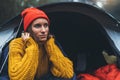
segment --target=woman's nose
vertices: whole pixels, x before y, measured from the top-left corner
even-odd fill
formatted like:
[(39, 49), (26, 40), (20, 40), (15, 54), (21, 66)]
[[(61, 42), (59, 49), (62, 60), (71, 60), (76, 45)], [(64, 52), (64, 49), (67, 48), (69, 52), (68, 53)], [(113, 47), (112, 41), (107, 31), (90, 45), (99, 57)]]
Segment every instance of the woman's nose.
[(41, 29), (41, 34), (45, 34), (46, 33), (46, 29), (47, 28), (43, 27)]
[(41, 28), (42, 33), (43, 32), (45, 32), (45, 27), (43, 25)]

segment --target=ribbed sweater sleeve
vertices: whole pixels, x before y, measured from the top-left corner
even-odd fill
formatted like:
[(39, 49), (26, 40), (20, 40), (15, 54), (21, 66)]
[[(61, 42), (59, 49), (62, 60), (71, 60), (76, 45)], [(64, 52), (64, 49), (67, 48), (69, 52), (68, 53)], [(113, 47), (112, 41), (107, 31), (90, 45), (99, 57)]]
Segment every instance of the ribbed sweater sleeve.
[(54, 42), (54, 38), (50, 38), (46, 43), (45, 47), (49, 56), (49, 58), (52, 63), (51, 71), (53, 75), (57, 77), (68, 78), (72, 78), (74, 73), (73, 70), (73, 65), (72, 61), (71, 61), (66, 57), (65, 57), (59, 48)]
[(9, 76), (11, 80), (33, 80), (35, 75), (38, 63), (38, 47), (37, 45), (32, 38), (29, 38), (26, 42), (25, 44), (22, 39), (23, 38), (19, 38), (12, 40), (9, 46), (9, 61), (8, 66)]

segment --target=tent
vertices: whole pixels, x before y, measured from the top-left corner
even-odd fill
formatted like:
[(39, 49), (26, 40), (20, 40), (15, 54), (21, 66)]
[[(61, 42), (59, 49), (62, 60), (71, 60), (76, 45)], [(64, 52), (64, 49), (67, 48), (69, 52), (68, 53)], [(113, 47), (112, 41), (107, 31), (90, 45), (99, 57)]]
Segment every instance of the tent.
[[(119, 56), (120, 58), (120, 25), (118, 21), (111, 15), (98, 7), (87, 4), (76, 2), (64, 2), (60, 3), (55, 3), (51, 4), (43, 5), (37, 8), (44, 10), (46, 12), (50, 19), (50, 32), (55, 35), (56, 38), (61, 45), (64, 51), (73, 62), (74, 64), (74, 69), (76, 73), (83, 72), (91, 72), (99, 67), (107, 64), (102, 54), (102, 51), (106, 51), (107, 52), (111, 55), (111, 54), (117, 56), (118, 60), (118, 65), (120, 65)], [(20, 15), (16, 16), (12, 19), (0, 27), (0, 60), (4, 61), (1, 64), (1, 74), (4, 69), (5, 65), (6, 62), (7, 64), (7, 56), (3, 59), (4, 54), (3, 53), (4, 48), (8, 46), (9, 42), (16, 37), (18, 37), (22, 34), (20, 34), (23, 30), (24, 29), (20, 26), (23, 26), (22, 21), (22, 19)]]

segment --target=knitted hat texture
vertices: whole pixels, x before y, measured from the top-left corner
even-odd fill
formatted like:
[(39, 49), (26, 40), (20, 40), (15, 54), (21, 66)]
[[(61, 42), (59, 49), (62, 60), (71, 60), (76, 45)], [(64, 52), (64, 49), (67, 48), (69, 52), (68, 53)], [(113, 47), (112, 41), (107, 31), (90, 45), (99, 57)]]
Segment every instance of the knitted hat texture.
[(29, 26), (35, 19), (40, 18), (45, 18), (49, 23), (49, 18), (48, 17), (45, 13), (45, 12), (39, 9), (35, 8), (26, 8), (26, 9), (22, 11), (21, 16), (23, 17), (24, 31), (26, 31)]

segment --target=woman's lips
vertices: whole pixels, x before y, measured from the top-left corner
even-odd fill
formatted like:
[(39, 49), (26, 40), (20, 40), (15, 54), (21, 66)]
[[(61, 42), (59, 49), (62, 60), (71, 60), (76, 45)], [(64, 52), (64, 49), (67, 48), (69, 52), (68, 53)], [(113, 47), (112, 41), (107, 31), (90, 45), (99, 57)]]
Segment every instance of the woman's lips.
[(46, 38), (46, 35), (40, 35), (41, 38)]

